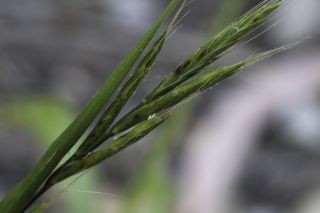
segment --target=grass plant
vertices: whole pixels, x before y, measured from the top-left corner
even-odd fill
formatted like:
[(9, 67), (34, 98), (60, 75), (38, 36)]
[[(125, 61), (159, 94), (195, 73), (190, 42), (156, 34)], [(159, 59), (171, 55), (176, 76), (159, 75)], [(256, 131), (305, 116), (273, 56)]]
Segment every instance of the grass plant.
[[(53, 186), (72, 176), (88, 169), (98, 164), (138, 141), (170, 117), (180, 104), (200, 94), (225, 79), (253, 64), (297, 45), (296, 43), (258, 54), (231, 65), (215, 68), (209, 68), (212, 64), (222, 57), (237, 43), (256, 28), (263, 24), (269, 15), (281, 5), (281, 0), (266, 0), (232, 23), (191, 54), (175, 69), (167, 75), (155, 89), (145, 96), (135, 108), (120, 118), (119, 114), (136, 90), (144, 78), (151, 69), (158, 55), (181, 14), (188, 1), (172, 0), (164, 12), (131, 52), (110, 75), (97, 93), (79, 115), (51, 146), (28, 176), (0, 202), (0, 212), (9, 213), (23, 212), (31, 205), (45, 192)], [(176, 10), (167, 28), (155, 39), (156, 34), (165, 21), (174, 10)], [(77, 142), (80, 146), (66, 162), (60, 162)], [(79, 140), (86, 132), (95, 119), (99, 119), (84, 141)], [(120, 88), (120, 84), (129, 74), (136, 63), (138, 67), (133, 71), (118, 93), (115, 94), (116, 89)], [(113, 94), (116, 98), (110, 103), (110, 99)], [(99, 113), (103, 111), (102, 116), (98, 118)], [(144, 58), (139, 57), (145, 52)], [(153, 43), (149, 45), (153, 39)]]

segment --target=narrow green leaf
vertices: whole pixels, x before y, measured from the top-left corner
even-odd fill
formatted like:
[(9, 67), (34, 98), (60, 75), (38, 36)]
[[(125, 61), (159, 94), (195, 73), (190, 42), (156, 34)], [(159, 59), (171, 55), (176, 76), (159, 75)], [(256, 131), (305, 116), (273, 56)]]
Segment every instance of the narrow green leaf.
[(164, 12), (131, 52), (120, 64), (108, 78), (89, 103), (80, 114), (50, 147), (39, 162), (24, 180), (3, 199), (0, 203), (0, 212), (9, 213), (16, 213), (24, 210), (32, 199), (41, 185), (48, 177), (68, 151), (72, 148), (96, 117), (126, 75), (147, 46), (164, 21), (175, 8), (180, 1), (181, 0), (172, 0)]

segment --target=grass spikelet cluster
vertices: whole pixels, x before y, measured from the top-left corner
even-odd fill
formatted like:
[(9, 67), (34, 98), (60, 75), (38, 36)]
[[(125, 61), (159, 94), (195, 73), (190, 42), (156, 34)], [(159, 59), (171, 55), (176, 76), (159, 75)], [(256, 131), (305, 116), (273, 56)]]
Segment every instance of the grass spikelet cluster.
[[(140, 104), (115, 122), (123, 108), (132, 96), (144, 78), (151, 69), (164, 45), (172, 29), (188, 1), (172, 0), (167, 9), (137, 46), (120, 65), (98, 92), (98, 97), (94, 98), (86, 109), (54, 144), (50, 148), (38, 165), (22, 183), (2, 200), (0, 204), (0, 212), (20, 212), (28, 208), (36, 199), (53, 186), (71, 176), (88, 169), (119, 152), (142, 138), (170, 117), (179, 104), (199, 94), (223, 80), (238, 72), (244, 68), (297, 45), (297, 43), (292, 44), (252, 56), (235, 64), (217, 68), (208, 72), (208, 67), (227, 52), (230, 48), (263, 23), (269, 15), (281, 5), (281, 0), (266, 0), (235, 21), (195, 51), (181, 63), (178, 67), (168, 74), (158, 86), (141, 100)], [(120, 83), (132, 68), (136, 62), (137, 66), (113, 100), (104, 111), (93, 129), (72, 156), (65, 162), (58, 166), (61, 160), (85, 132), (93, 120), (102, 109)], [(169, 14), (177, 7), (180, 2), (180, 7), (165, 30), (150, 46), (139, 63), (138, 58), (147, 47), (151, 40)], [(110, 143), (105, 144), (106, 140)]]
[[(102, 159), (106, 159), (136, 141), (135, 138), (139, 138), (147, 134), (166, 119), (169, 111), (170, 113), (176, 105), (193, 96), (197, 95), (237, 72), (245, 67), (281, 51), (288, 48), (287, 46), (256, 55), (232, 65), (218, 68), (201, 75), (201, 71), (205, 69), (215, 61), (222, 56), (223, 53), (254, 29), (262, 24), (270, 13), (280, 6), (280, 0), (266, 1), (259, 5), (227, 27), (197, 50), (163, 80), (155, 90), (145, 97), (139, 105), (124, 116), (115, 123), (111, 125), (123, 106), (136, 89), (142, 79), (150, 68), (164, 43), (169, 28), (164, 33), (153, 45), (132, 76), (127, 82), (116, 99), (105, 112), (100, 121), (96, 127), (99, 131), (93, 131), (96, 140), (91, 140), (90, 135), (70, 160), (56, 171), (47, 182), (46, 187), (48, 188), (68, 177), (99, 163)], [(110, 144), (92, 153), (91, 152), (105, 141), (116, 136), (122, 134), (127, 131), (130, 131), (114, 141)], [(139, 137), (132, 136), (137, 134)], [(125, 142), (123, 138), (127, 138)], [(127, 137), (132, 137), (132, 140)]]

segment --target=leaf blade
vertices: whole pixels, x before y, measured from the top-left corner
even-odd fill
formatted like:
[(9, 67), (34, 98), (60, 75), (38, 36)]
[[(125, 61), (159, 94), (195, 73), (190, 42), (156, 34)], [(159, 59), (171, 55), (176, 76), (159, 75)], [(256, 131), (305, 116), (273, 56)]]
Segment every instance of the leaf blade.
[(80, 114), (60, 136), (55, 141), (50, 147), (39, 162), (23, 181), (7, 195), (5, 197), (0, 203), (0, 212), (12, 213), (21, 212), (29, 203), (39, 188), (46, 179), (65, 155), (79, 139), (95, 118), (102, 108), (112, 95), (138, 58), (147, 46), (165, 20), (177, 6), (180, 0), (172, 0), (161, 16), (157, 19), (155, 23), (132, 51), (119, 65), (115, 70), (108, 78), (88, 104)]

